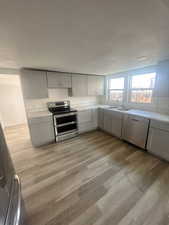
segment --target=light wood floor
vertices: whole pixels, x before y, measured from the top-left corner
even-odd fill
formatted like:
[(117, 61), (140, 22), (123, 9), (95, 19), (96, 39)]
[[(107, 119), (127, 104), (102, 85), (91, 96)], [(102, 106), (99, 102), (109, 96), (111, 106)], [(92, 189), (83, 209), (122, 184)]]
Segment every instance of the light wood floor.
[(169, 164), (147, 153), (108, 135), (100, 131), (96, 131), (82, 135), (64, 142), (37, 149), (33, 148), (30, 142), (28, 130), (25, 126), (18, 126), (6, 130), (6, 134), (8, 143), (17, 172), (21, 178), (22, 182), (22, 188), (27, 210), (29, 225), (131, 225), (165, 225), (169, 224)]

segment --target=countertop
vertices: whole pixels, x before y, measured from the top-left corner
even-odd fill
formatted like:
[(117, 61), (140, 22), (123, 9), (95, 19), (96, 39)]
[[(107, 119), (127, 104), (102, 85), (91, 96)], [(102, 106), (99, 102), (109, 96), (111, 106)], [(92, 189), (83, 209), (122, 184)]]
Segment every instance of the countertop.
[(114, 109), (109, 109), (113, 111), (114, 111), (118, 112), (117, 111), (126, 115), (130, 115), (141, 116), (141, 117), (153, 120), (161, 121), (162, 122), (169, 123), (169, 115), (166, 115), (158, 113), (147, 111), (145, 111), (133, 109), (125, 111)]
[(138, 110), (130, 110), (126, 112), (131, 115), (136, 115), (141, 116), (145, 118), (156, 120), (169, 123), (169, 115), (166, 115), (158, 113), (146, 111)]
[[(52, 116), (52, 113), (46, 110), (47, 111), (41, 111), (31, 112), (27, 113), (27, 115), (28, 119), (37, 118), (41, 117)], [(86, 106), (75, 106), (71, 108), (78, 110), (76, 111), (81, 111), (91, 109), (97, 108), (96, 109), (100, 107), (106, 108), (107, 106), (107, 108), (110, 106), (106, 105), (90, 105)]]
[(82, 106), (78, 106), (72, 107), (78, 111), (81, 111), (91, 109), (104, 108), (108, 108), (111, 106), (107, 105), (103, 105), (97, 104), (98, 105), (94, 105)]
[[(103, 108), (107, 109), (121, 113), (129, 115), (134, 115), (139, 116), (150, 119), (155, 120), (161, 121), (167, 123), (169, 123), (169, 115), (166, 115), (158, 113), (146, 111), (141, 110), (137, 110), (133, 109), (126, 111), (118, 110), (115, 108), (110, 109), (109, 107), (111, 106), (107, 105), (103, 105), (98, 104), (98, 105), (80, 106), (78, 106), (72, 107), (78, 111), (81, 111), (91, 109)], [(28, 118), (28, 119), (37, 118), (43, 117), (52, 116), (52, 115), (53, 114), (48, 111), (38, 111), (36, 112), (30, 112), (27, 114)]]
[(52, 113), (48, 111), (39, 111), (35, 112), (31, 112), (27, 113), (28, 120), (29, 119), (36, 118), (45, 117), (52, 116)]

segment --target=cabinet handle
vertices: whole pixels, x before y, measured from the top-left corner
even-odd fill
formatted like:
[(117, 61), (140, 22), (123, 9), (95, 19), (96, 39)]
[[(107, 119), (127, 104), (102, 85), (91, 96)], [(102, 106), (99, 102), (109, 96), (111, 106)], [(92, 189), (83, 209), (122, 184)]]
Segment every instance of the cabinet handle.
[(132, 119), (132, 121), (137, 122), (138, 122), (140, 121), (136, 119)]

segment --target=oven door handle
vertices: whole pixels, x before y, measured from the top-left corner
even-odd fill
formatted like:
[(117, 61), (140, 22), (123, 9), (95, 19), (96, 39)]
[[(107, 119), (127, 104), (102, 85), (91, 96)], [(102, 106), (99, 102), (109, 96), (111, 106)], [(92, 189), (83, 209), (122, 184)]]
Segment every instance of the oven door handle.
[(76, 112), (72, 113), (67, 113), (59, 115), (54, 115), (54, 118), (60, 118), (74, 115), (78, 115), (77, 114)]

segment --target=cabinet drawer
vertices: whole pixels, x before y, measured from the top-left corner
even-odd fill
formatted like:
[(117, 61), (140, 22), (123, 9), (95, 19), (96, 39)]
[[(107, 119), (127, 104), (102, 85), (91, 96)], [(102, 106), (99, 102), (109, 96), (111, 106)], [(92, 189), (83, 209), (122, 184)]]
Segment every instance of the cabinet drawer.
[(155, 128), (165, 130), (169, 132), (169, 123), (155, 120), (151, 120), (150, 125), (151, 128)]

